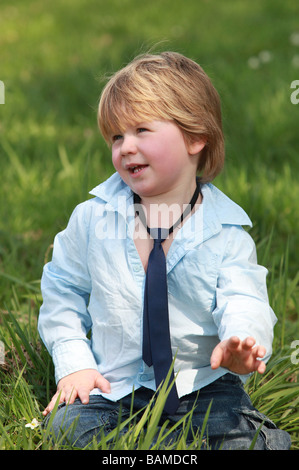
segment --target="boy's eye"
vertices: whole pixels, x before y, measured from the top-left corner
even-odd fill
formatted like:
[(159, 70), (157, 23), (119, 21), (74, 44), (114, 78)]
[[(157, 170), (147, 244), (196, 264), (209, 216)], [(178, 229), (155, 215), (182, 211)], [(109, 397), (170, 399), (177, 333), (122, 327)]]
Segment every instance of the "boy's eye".
[(118, 135), (120, 134), (112, 136), (112, 141), (114, 142), (122, 138), (122, 135)]
[[(123, 138), (123, 135), (121, 134), (116, 134), (112, 136), (112, 143), (113, 143)], [(140, 127), (136, 128), (136, 134), (142, 133), (148, 131), (148, 129), (147, 128)]]

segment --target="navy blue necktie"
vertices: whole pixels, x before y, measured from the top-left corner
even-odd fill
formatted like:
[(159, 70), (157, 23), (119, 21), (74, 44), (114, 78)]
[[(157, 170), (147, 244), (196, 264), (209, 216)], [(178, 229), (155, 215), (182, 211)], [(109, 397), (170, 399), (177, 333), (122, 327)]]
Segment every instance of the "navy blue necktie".
[[(141, 204), (136, 211), (142, 222), (146, 227), (148, 232), (154, 240), (154, 246), (149, 256), (146, 276), (144, 298), (143, 327), (143, 345), (142, 356), (144, 361), (149, 367), (153, 365), (156, 385), (157, 388), (165, 379), (170, 369), (173, 360), (171, 346), (169, 323), (168, 300), (166, 260), (162, 244), (169, 235), (183, 220), (186, 215), (191, 212), (200, 192), (200, 185), (198, 183), (194, 194), (188, 206), (179, 219), (173, 226), (168, 229), (161, 228), (155, 229), (147, 227), (144, 213)], [(179, 400), (175, 384), (174, 383), (170, 390), (164, 409), (165, 412), (171, 415), (175, 413), (179, 405)], [(140, 203), (140, 199), (138, 195), (134, 194), (134, 203)], [(174, 379), (173, 369), (170, 379), (170, 384)]]

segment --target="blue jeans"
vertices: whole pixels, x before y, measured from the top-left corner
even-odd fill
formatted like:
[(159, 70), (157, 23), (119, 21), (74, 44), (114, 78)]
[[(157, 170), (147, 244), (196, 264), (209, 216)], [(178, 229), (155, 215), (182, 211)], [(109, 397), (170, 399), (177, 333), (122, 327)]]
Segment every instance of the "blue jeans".
[[(187, 446), (193, 442), (194, 438), (193, 433), (202, 428), (207, 409), (212, 399), (212, 404), (206, 428), (206, 448), (214, 449), (249, 449), (259, 427), (263, 423), (253, 450), (289, 450), (291, 443), (290, 437), (288, 433), (277, 428), (273, 422), (254, 408), (238, 377), (229, 373), (197, 392), (192, 393), (181, 398), (179, 408), (174, 416), (161, 416), (161, 427), (167, 418), (170, 422), (170, 426), (176, 423), (187, 413), (191, 410), (196, 401), (196, 405), (192, 417), (193, 431), (187, 439)], [(91, 395), (89, 404), (83, 405), (79, 399), (70, 405), (60, 404), (52, 423), (54, 434), (59, 438), (63, 430), (67, 430), (76, 418), (77, 424), (73, 433), (67, 436), (66, 441), (79, 448), (86, 447), (92, 440), (94, 435), (99, 441), (102, 433), (107, 434), (117, 427), (121, 402), (122, 421), (129, 417), (132, 403), (132, 396), (128, 395), (118, 402), (112, 402), (99, 395)], [(134, 394), (133, 412), (135, 412), (147, 406), (153, 395), (152, 391), (145, 388), (139, 388)], [(174, 440), (179, 434), (181, 429), (177, 428), (168, 438)], [(50, 414), (47, 416), (45, 426), (49, 421)]]

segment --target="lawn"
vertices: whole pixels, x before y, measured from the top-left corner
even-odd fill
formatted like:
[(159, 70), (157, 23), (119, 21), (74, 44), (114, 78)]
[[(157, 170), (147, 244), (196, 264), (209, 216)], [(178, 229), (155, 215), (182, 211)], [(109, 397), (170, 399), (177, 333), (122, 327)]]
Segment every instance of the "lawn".
[[(44, 263), (51, 258), (51, 245), (55, 234), (64, 228), (75, 205), (89, 197), (88, 191), (113, 173), (110, 154), (97, 129), (96, 108), (104, 78), (132, 59), (136, 54), (152, 49), (156, 51), (169, 49), (181, 52), (199, 62), (207, 72), (221, 95), (226, 143), (226, 167), (214, 183), (247, 211), (254, 225), (250, 232), (257, 245), (259, 262), (269, 268), (268, 285), (270, 302), (278, 318), (275, 329), (274, 352), (265, 377), (253, 376), (247, 385), (254, 404), (280, 426), (291, 433), (293, 450), (299, 448), (299, 402), (298, 364), (299, 360), (298, 297), (299, 171), (299, 144), (298, 133), (299, 105), (291, 102), (291, 83), (299, 78), (299, 5), (293, 0), (214, 0), (154, 0), (145, 3), (134, 0), (43, 0), (1, 0), (0, 39), (1, 50), (0, 79), (4, 85), (5, 103), (0, 105), (0, 339), (4, 344), (5, 364), (0, 367), (0, 449), (48, 448), (47, 437), (39, 425), (34, 429), (24, 426), (35, 418), (40, 422), (42, 410), (54, 388), (52, 363), (37, 335), (36, 324), (41, 299), (39, 283)], [(138, 426), (134, 435), (119, 441), (113, 436), (114, 444), (126, 448), (140, 438), (140, 446), (148, 444), (151, 435), (143, 436)], [(152, 428), (157, 415), (145, 415), (144, 420), (151, 420)], [(183, 435), (176, 448), (184, 448)], [(110, 444), (103, 440), (102, 449)]]

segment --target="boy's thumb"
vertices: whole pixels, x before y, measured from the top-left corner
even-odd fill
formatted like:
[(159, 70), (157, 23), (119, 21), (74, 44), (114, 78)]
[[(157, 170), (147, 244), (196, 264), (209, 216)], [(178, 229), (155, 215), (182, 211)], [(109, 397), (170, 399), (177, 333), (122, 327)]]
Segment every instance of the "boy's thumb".
[(96, 380), (96, 386), (104, 393), (110, 393), (111, 391), (111, 387), (109, 381), (104, 378), (101, 374), (99, 374)]

